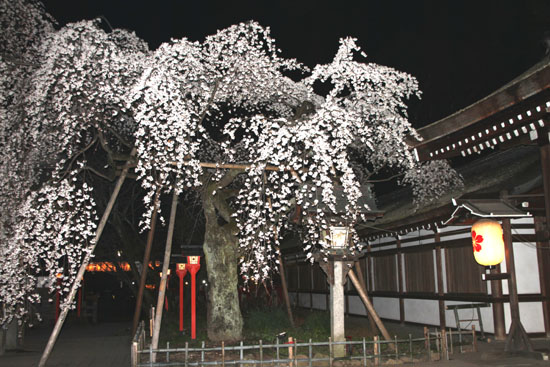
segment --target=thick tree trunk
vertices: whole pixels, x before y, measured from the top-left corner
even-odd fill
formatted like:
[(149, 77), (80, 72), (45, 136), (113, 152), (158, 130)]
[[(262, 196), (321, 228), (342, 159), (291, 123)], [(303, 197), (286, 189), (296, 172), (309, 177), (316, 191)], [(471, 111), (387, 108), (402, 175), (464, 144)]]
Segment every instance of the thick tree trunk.
[[(218, 191), (217, 195), (212, 195), (213, 191), (219, 189), (218, 184), (214, 183), (208, 186), (203, 197), (203, 204), (206, 223), (204, 243), (203, 247), (208, 275), (209, 288), (208, 293), (207, 316), (207, 330), (209, 339), (213, 341), (235, 341), (240, 340), (242, 336), (243, 320), (239, 304), (238, 291), (238, 241), (236, 236), (237, 230), (236, 226), (226, 214), (228, 207), (223, 194)], [(225, 219), (229, 219), (228, 223)]]

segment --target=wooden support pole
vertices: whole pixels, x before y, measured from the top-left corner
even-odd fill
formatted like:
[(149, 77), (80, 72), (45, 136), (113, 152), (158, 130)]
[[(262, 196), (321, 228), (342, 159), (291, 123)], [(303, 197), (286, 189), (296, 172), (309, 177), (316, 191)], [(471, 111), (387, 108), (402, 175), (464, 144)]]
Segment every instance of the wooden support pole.
[(505, 255), (507, 270), (510, 276), (508, 280), (509, 288), (511, 322), (511, 325), (506, 342), (505, 349), (506, 352), (512, 352), (525, 351), (532, 352), (533, 348), (528, 336), (520, 321), (519, 304), (516, 279), (515, 265), (511, 229), (511, 224), (509, 218), (502, 219), (503, 230), (503, 234), (505, 245)]
[(538, 142), (541, 144), (540, 148), (540, 152), (541, 168), (543, 180), (544, 200), (545, 206), (546, 228), (546, 243), (550, 242), (548, 238), (550, 234), (550, 141), (550, 132), (546, 131), (546, 135), (542, 141)]
[[(494, 328), (494, 335), (496, 340), (505, 340), (506, 338), (505, 322), (504, 313), (504, 307), (502, 301), (495, 301), (492, 305), (493, 312)], [(491, 296), (496, 299), (501, 299), (503, 294), (502, 291), (502, 280), (491, 280)], [(491, 270), (491, 274), (501, 274), (500, 264)]]
[(283, 294), (284, 299), (286, 308), (290, 323), (293, 328), (295, 327), (290, 301), (286, 279), (282, 256), (281, 256), (279, 252), (278, 258), (279, 266), (279, 270), (281, 278), (281, 282)]
[[(168, 271), (170, 262), (172, 242), (174, 230), (177, 205), (178, 203), (178, 196), (177, 191), (174, 187), (172, 199), (170, 218), (163, 262), (162, 275), (158, 295), (152, 340), (152, 348), (157, 350), (162, 319), (163, 307), (168, 276)], [(153, 363), (156, 359), (156, 353), (153, 356)]]
[[(131, 163), (129, 161), (124, 167), (118, 179), (105, 210), (96, 230), (96, 235), (88, 251), (87, 251), (83, 261), (77, 274), (75, 280), (67, 297), (65, 304), (55, 324), (54, 328), (41, 357), (38, 366), (40, 367), (44, 367), (50, 355), (54, 345), (60, 332), (70, 308), (68, 305), (72, 304), (87, 267), (90, 262), (97, 243), (98, 243), (119, 193), (122, 186), (128, 174)], [(137, 148), (132, 148), (130, 155), (132, 158), (136, 156)]]
[[(371, 246), (369, 242), (367, 245), (367, 255), (365, 259), (365, 269), (367, 276), (365, 282), (368, 282), (368, 287), (363, 281), (362, 285), (367, 293), (369, 289), (372, 290), (374, 289), (374, 279), (372, 262), (371, 250)], [(374, 332), (377, 328), (373, 318), (369, 316), (370, 329)], [(364, 279), (364, 277), (360, 277)]]
[(392, 339), (389, 333), (382, 322), (375, 310), (367, 295), (366, 290), (364, 290), (352, 269), (350, 269), (348, 274), (352, 282), (356, 288), (358, 292), (360, 297), (365, 305), (370, 316), (372, 317), (383, 336), (385, 340), (390, 341)]
[[(539, 261), (539, 272), (541, 275), (541, 293), (545, 296), (550, 295), (550, 282), (545, 271), (550, 268), (550, 258), (548, 254), (550, 250), (550, 141), (549, 133), (547, 129), (545, 132), (546, 136), (540, 138), (540, 155), (544, 194), (545, 212), (544, 220), (535, 220), (537, 232), (543, 235), (543, 239), (537, 243), (537, 250)], [(543, 301), (543, 312), (545, 319), (545, 328), (546, 336), (550, 337), (550, 301)], [(539, 135), (544, 134), (541, 131)]]
[(436, 245), (436, 260), (437, 282), (438, 297), (439, 315), (440, 327), (442, 330), (446, 329), (446, 318), (444, 296), (443, 268), (443, 263), (442, 248), (440, 244), (440, 235), (437, 228), (435, 228), (434, 233), (434, 238)]
[[(295, 327), (292, 311), (289, 298), (284, 266), (283, 261), (280, 250), (277, 246), (276, 250), (277, 252), (277, 259), (279, 267), (279, 271), (281, 279), (282, 290), (286, 308), (290, 323), (293, 328)], [(275, 241), (277, 241), (278, 234), (274, 225), (272, 229), (273, 230), (274, 236)], [(272, 201), (270, 196), (267, 199), (270, 208), (272, 211)], [(264, 184), (268, 183), (265, 171), (263, 175)]]
[(135, 312), (134, 313), (132, 331), (132, 336), (136, 332), (140, 317), (144, 291), (145, 287), (146, 279), (152, 246), (156, 225), (158, 209), (159, 206), (160, 188), (158, 188), (155, 194), (154, 199), (153, 212), (151, 217), (150, 228), (148, 235), (146, 247), (145, 249), (138, 293), (136, 300)]
[[(360, 265), (360, 264), (359, 260), (354, 263), (354, 267), (357, 274), (356, 274), (360, 284), (361, 284), (362, 289), (363, 288), (366, 292), (368, 289), (366, 285), (364, 275)], [(374, 332), (377, 328), (375, 323), (373, 319), (369, 314), (367, 309), (367, 314), (369, 321), (370, 325), (370, 329)], [(368, 258), (365, 260), (368, 261)]]

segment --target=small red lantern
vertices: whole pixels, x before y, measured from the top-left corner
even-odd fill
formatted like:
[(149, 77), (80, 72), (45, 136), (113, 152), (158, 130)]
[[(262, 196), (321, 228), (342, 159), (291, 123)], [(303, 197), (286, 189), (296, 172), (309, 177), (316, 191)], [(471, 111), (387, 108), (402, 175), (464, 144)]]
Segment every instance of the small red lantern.
[(191, 303), (191, 338), (196, 340), (196, 274), (200, 268), (200, 256), (187, 256), (187, 266), (188, 270), (191, 275), (191, 298), (192, 296)]
[(184, 263), (177, 263), (176, 266), (176, 272), (179, 278), (179, 327), (180, 331), (183, 331), (183, 280), (185, 276), (187, 273), (186, 264)]
[(473, 252), (475, 260), (481, 265), (491, 267), (499, 264), (504, 260), (505, 254), (503, 231), (499, 222), (487, 219), (483, 219), (478, 221), (473, 225), (471, 230), (472, 238)]

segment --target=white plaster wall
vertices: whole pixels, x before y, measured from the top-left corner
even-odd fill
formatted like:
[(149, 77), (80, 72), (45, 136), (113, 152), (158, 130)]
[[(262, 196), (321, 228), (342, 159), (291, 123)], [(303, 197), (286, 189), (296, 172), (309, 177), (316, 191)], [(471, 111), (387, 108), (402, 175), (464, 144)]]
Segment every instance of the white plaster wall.
[(290, 292), (288, 293), (289, 297), (289, 300), (291, 304), (291, 305), (295, 305), (296, 303), (297, 297), (297, 293), (295, 292)]
[(326, 295), (324, 294), (312, 294), (312, 298), (313, 308), (321, 310), (326, 310)]
[(399, 320), (399, 301), (397, 298), (379, 297), (373, 297), (373, 305), (376, 311), (381, 318), (383, 318), (395, 320)]
[(367, 315), (366, 309), (360, 297), (358, 296), (348, 296), (347, 298), (349, 303), (348, 308), (350, 314), (359, 315), (363, 315), (363, 316)]
[(511, 219), (511, 225), (513, 226), (517, 224), (534, 224), (534, 217), (524, 217), (526, 218), (521, 218)]
[(439, 325), (439, 315), (438, 300), (410, 299), (404, 299), (405, 322), (411, 322), (418, 323), (428, 325)]
[(450, 235), (445, 235), (445, 233), (440, 233), (440, 240), (441, 242), (454, 240), (459, 239), (467, 238), (471, 238), (471, 234), (470, 231), (466, 231), (468, 232), (454, 234)]
[(298, 306), (303, 307), (309, 308), (310, 306), (310, 297), (309, 293), (300, 293)]
[(392, 236), (387, 236), (389, 237), (380, 238), (373, 242), (373, 244), (377, 245), (381, 245), (387, 243), (396, 241), (394, 240), (396, 239)]
[(539, 293), (541, 292), (540, 285), (540, 281), (538, 267), (538, 262), (535, 243), (520, 243), (514, 242), (514, 254), (516, 273), (517, 286), (518, 294), (528, 294)]
[[(520, 302), (519, 304), (520, 318), (521, 322), (527, 333), (532, 333), (545, 332), (544, 328), (542, 302)], [(505, 320), (506, 330), (508, 333), (511, 323), (510, 308), (508, 302), (504, 306)]]
[(445, 227), (439, 228), (439, 232), (442, 234), (446, 232), (454, 231), (459, 230), (463, 230), (469, 233), (471, 227), (469, 226), (447, 226)]

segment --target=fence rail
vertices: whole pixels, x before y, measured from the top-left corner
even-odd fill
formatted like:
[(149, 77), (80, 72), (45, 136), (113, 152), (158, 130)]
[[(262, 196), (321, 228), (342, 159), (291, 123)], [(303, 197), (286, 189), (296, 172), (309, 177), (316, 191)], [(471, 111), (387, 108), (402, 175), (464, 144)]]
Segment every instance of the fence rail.
[[(358, 366), (365, 366), (381, 365), (386, 362), (415, 363), (422, 361), (438, 359), (449, 359), (449, 354), (457, 350), (463, 353), (467, 335), (471, 336), (471, 349), (475, 351), (476, 339), (475, 329), (470, 332), (455, 332), (436, 329), (432, 332), (425, 328), (424, 337), (414, 338), (410, 335), (407, 339), (380, 340), (375, 336), (373, 340), (363, 340), (332, 341), (330, 337), (327, 341), (313, 342), (310, 338), (309, 342), (295, 341), (290, 338), (288, 342), (281, 343), (276, 337), (272, 343), (265, 344), (261, 339), (256, 345), (245, 345), (242, 341), (237, 345), (226, 345), (222, 342), (220, 346), (206, 346), (204, 341), (200, 347), (190, 347), (186, 342), (184, 347), (171, 348), (168, 342), (166, 348), (153, 349), (150, 342), (146, 348), (146, 335), (144, 327), (141, 323), (132, 342), (131, 353), (132, 367), (159, 366), (236, 366), (242, 367), (263, 366), (287, 366), (291, 367), (327, 365), (331, 367), (348, 363)], [(334, 356), (334, 346), (345, 345), (346, 356), (338, 358)], [(460, 335), (460, 342), (456, 337)]]

